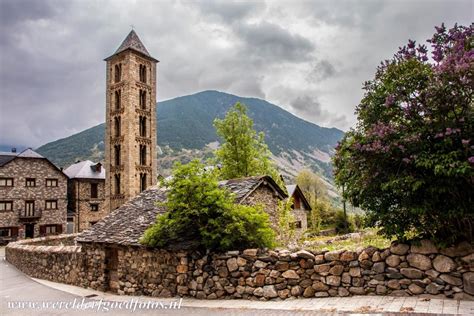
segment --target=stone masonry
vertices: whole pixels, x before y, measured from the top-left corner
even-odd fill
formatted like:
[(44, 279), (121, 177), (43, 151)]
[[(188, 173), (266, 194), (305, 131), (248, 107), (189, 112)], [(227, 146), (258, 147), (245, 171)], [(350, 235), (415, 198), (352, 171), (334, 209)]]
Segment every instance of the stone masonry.
[[(0, 211), (0, 228), (10, 227), (16, 227), (18, 232), (18, 238), (24, 238), (29, 233), (32, 235), (26, 237), (37, 237), (41, 234), (46, 234), (46, 230), (42, 231), (45, 225), (54, 225), (57, 233), (65, 232), (67, 211), (67, 176), (45, 158), (38, 155), (40, 157), (32, 158), (26, 158), (18, 156), (7, 163), (0, 167), (0, 178), (13, 178), (13, 186), (0, 186), (0, 202), (12, 202), (12, 209)], [(25, 211), (27, 201), (34, 201), (34, 211), (28, 214)], [(57, 186), (46, 186), (47, 179), (57, 180)], [(34, 179), (34, 186), (26, 186), (26, 178)], [(51, 208), (51, 203), (47, 209), (46, 201), (55, 201), (56, 205)], [(27, 232), (26, 226), (31, 230)]]
[(117, 208), (138, 194), (146, 188), (155, 184), (157, 176), (156, 153), (156, 66), (157, 60), (150, 55), (134, 31), (132, 30), (117, 51), (111, 56), (107, 58), (106, 75), (106, 122), (105, 145), (105, 167), (107, 171), (106, 182), (106, 204), (110, 207), (109, 212)]
[[(70, 179), (68, 189), (69, 203), (72, 210), (74, 210), (74, 226), (75, 224), (74, 232), (80, 232), (90, 227), (94, 224), (99, 221), (107, 215), (108, 211), (105, 207), (104, 203), (105, 197), (105, 180), (85, 179)], [(95, 198), (91, 197), (91, 185), (95, 184), (97, 185), (97, 197)], [(93, 209), (92, 205), (97, 205), (97, 210)]]
[[(250, 249), (223, 253), (208, 253), (164, 250), (140, 247), (84, 243), (79, 247), (43, 239), (39, 240), (27, 240), (9, 244), (6, 249), (6, 259), (26, 274), (39, 278), (102, 290), (107, 290), (124, 295), (143, 295), (161, 297), (181, 296), (202, 299), (239, 298), (265, 300), (295, 298), (362, 295), (426, 296), (431, 297), (466, 299), (474, 299), (474, 255), (473, 246), (466, 242), (450, 248), (440, 249), (428, 241), (413, 245), (394, 243), (387, 249), (368, 248), (355, 251), (340, 251), (322, 252)], [(40, 246), (45, 243), (53, 246)]]

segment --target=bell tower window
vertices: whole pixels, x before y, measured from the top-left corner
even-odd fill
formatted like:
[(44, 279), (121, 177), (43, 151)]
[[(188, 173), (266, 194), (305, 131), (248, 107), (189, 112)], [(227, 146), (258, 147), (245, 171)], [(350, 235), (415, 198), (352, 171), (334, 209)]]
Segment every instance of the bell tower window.
[(140, 116), (139, 119), (139, 135), (142, 137), (146, 137), (146, 117), (144, 116)]
[(121, 121), (120, 117), (116, 117), (115, 116), (114, 121), (115, 137), (120, 137), (121, 133)]
[(114, 68), (114, 79), (115, 83), (117, 83), (121, 81), (121, 77), (122, 65), (120, 64), (116, 64)]
[(139, 105), (141, 109), (146, 109), (146, 91), (140, 89), (139, 92)]
[(115, 90), (115, 109), (118, 110), (120, 109), (121, 105), (121, 90), (117, 90), (116, 92)]
[(139, 157), (140, 165), (146, 165), (146, 158), (147, 150), (146, 145), (140, 145)]
[(147, 186), (147, 174), (145, 173), (141, 173), (140, 176), (140, 190), (141, 192), (145, 190)]
[(147, 81), (147, 75), (146, 66), (141, 64), (139, 66), (139, 78), (140, 82), (146, 83)]
[(120, 174), (115, 174), (114, 177), (115, 190), (115, 194), (120, 194), (121, 190), (120, 185), (121, 187), (121, 179)]
[(114, 158), (115, 166), (119, 166), (121, 161), (121, 146), (119, 145), (115, 145), (114, 148)]

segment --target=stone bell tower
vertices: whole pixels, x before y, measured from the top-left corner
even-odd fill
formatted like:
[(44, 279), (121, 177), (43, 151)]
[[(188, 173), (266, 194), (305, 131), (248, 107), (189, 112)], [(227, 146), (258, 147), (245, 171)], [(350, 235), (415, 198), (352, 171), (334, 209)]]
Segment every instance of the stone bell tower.
[(107, 63), (106, 70), (106, 120), (105, 143), (106, 178), (106, 206), (111, 212), (150, 186), (155, 184), (157, 176), (156, 153), (156, 66), (158, 61), (150, 55), (133, 29), (113, 55), (105, 59)]

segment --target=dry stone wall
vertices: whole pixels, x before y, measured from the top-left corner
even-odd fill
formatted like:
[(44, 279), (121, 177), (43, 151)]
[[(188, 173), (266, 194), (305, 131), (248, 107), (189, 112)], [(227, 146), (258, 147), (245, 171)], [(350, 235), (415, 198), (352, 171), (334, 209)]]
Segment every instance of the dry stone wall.
[[(101, 290), (111, 290), (123, 295), (144, 295), (160, 297), (182, 296), (203, 299), (235, 298), (268, 300), (273, 299), (361, 295), (393, 295), (400, 296), (423, 295), (461, 299), (474, 299), (474, 253), (472, 244), (463, 243), (451, 248), (439, 249), (428, 240), (416, 245), (410, 245), (394, 243), (387, 249), (368, 248), (358, 251), (313, 252), (302, 250), (295, 252), (252, 249), (222, 253), (206, 253), (179, 251), (175, 252), (157, 249), (97, 244), (84, 244), (80, 246), (43, 246), (12, 243), (6, 249), (7, 260), (31, 276)], [(110, 258), (110, 253), (115, 253), (116, 259)]]

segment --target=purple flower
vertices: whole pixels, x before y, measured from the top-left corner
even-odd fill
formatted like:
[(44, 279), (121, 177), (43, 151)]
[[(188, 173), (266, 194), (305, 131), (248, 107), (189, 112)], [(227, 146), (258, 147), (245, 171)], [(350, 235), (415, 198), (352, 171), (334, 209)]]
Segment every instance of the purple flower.
[(469, 144), (470, 140), (466, 139), (462, 139), (462, 145), (467, 146)]
[(474, 156), (472, 156), (468, 158), (469, 163), (474, 164)]
[(408, 158), (403, 158), (402, 161), (407, 164), (408, 164), (412, 161)]
[(385, 106), (388, 107), (394, 104), (395, 99), (393, 95), (388, 95), (386, 98), (385, 102)]

